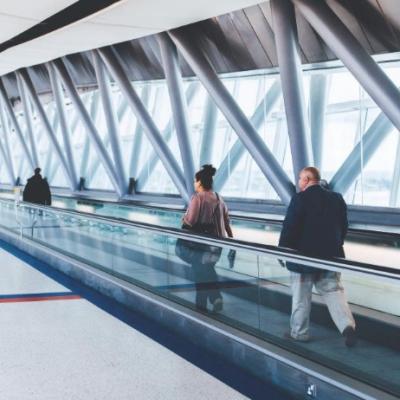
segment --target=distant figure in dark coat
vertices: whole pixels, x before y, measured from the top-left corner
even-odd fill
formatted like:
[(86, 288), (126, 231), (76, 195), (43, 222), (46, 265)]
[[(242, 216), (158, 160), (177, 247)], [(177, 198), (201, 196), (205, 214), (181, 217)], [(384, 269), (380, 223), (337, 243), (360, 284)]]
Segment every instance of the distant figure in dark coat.
[[(305, 256), (321, 258), (344, 257), (343, 245), (348, 226), (346, 205), (341, 195), (323, 188), (320, 184), (321, 180), (319, 170), (311, 166), (300, 171), (299, 180), (300, 193), (294, 195), (288, 208), (280, 238), (279, 246), (295, 249)], [(355, 322), (346, 300), (343, 287), (340, 281), (340, 273), (331, 271), (308, 267), (288, 261), (286, 265), (291, 272), (292, 302), (291, 328), (290, 337), (295, 340), (304, 341), (309, 341), (309, 323), (311, 307), (312, 287), (314, 286), (327, 305), (330, 313), (338, 329), (346, 337), (346, 346), (352, 346), (356, 343), (355, 330)]]
[(41, 170), (39, 167), (34, 170), (34, 175), (30, 178), (28, 180), (23, 192), (23, 201), (39, 204), (46, 205), (51, 205), (51, 194), (49, 186), (47, 180), (40, 175)]

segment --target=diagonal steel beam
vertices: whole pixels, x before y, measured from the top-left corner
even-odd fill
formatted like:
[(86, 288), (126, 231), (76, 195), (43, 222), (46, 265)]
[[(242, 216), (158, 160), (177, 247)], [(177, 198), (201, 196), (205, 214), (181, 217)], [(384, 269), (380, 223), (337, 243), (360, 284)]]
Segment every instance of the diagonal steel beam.
[(3, 102), (10, 118), (21, 146), (22, 147), (22, 151), (28, 163), (33, 171), (37, 166), (34, 161), (30, 153), (21, 129), (14, 113), (3, 83), (3, 78), (0, 78), (0, 95), (2, 96)]
[(46, 64), (50, 79), (50, 82), (56, 107), (57, 112), (59, 117), (59, 122), (63, 139), (66, 159), (68, 165), (68, 169), (69, 175), (73, 181), (73, 186), (72, 190), (76, 190), (78, 187), (78, 178), (77, 174), (72, 150), (71, 139), (71, 132), (68, 125), (66, 117), (65, 108), (65, 101), (62, 87), (55, 70), (51, 62)]
[(394, 129), (393, 124), (382, 111), (372, 123), (365, 134), (362, 136), (361, 140), (353, 149), (334, 175), (330, 182), (330, 187), (337, 192), (346, 193), (352, 184), (361, 172), (361, 158), (365, 167), (374, 154), (379, 146), (388, 134)]
[(127, 76), (115, 55), (109, 47), (97, 50), (122, 91), (126, 97), (131, 108), (135, 114), (137, 119), (143, 126), (145, 132), (149, 140), (163, 164), (165, 168), (179, 192), (186, 202), (190, 199), (186, 188), (185, 181), (179, 166), (172, 153), (164, 141), (160, 132), (132, 86)]
[[(129, 171), (130, 177), (137, 178), (138, 170), (139, 156), (142, 148), (143, 130), (143, 126), (137, 122), (136, 125), (134, 134), (132, 147), (130, 161)], [(145, 85), (143, 89), (141, 95), (144, 106), (147, 108), (148, 106), (150, 94), (150, 85)], [(157, 103), (157, 95), (154, 108), (159, 106)]]
[[(225, 157), (220, 166), (215, 177), (214, 184), (215, 190), (220, 191), (226, 183), (230, 174), (236, 168), (244, 154), (246, 153), (246, 149), (240, 139), (237, 139), (228, 153)], [(263, 99), (261, 100), (251, 118), (250, 117), (250, 122), (257, 131), (262, 124), (268, 118), (279, 98), (281, 94), (281, 85), (279, 80), (276, 80), (268, 91)]]
[(314, 75), (311, 75), (310, 86), (310, 94), (309, 98), (310, 106), (309, 105), (310, 113), (311, 135), (314, 164), (317, 168), (321, 169), (322, 163), (323, 139), (325, 116), (329, 86), (329, 77), (325, 74), (318, 74)]
[(17, 83), (18, 89), (20, 96), (24, 112), (24, 117), (26, 124), (27, 132), (30, 144), (30, 148), (33, 160), (36, 166), (40, 166), (37, 150), (36, 141), (35, 141), (33, 125), (32, 120), (32, 114), (31, 105), (29, 99), (26, 94), (24, 85), (21, 79), (20, 74), (16, 73)]
[[(141, 170), (138, 176), (136, 188), (138, 192), (143, 191), (149, 177), (154, 170), (159, 160), (157, 153), (153, 150), (150, 154), (147, 161)], [(172, 117), (168, 122), (162, 133), (162, 137), (167, 144), (171, 138), (174, 131), (174, 125)], [(194, 98), (197, 90), (197, 83), (192, 81), (186, 90), (186, 102), (190, 105)]]
[(186, 185), (187, 190), (189, 194), (193, 194), (193, 179), (195, 172), (192, 150), (189, 137), (190, 133), (187, 106), (182, 81), (182, 77), (179, 65), (178, 54), (176, 47), (166, 32), (157, 35), (163, 64), (168, 87), (169, 95), (177, 138), (180, 151)]
[[(53, 157), (54, 152), (50, 151), (47, 151), (47, 156), (46, 163), (44, 169), (44, 173), (46, 177), (47, 175), (49, 186), (52, 181), (57, 169), (58, 169), (59, 163), (55, 163), (57, 164), (52, 169)], [(59, 123), (59, 115), (56, 111), (52, 117), (52, 126), (54, 131), (57, 131)]]
[(212, 152), (214, 148), (215, 136), (216, 128), (217, 124), (218, 110), (215, 104), (209, 95), (206, 102), (203, 118), (204, 124), (200, 154), (199, 161), (199, 166), (206, 164), (212, 164)]
[(299, 10), (314, 29), (354, 76), (369, 95), (392, 122), (396, 128), (400, 130), (400, 92), (394, 84), (380, 67), (366, 51), (346, 26), (336, 15), (324, 1), (316, 0), (292, 0)]
[(15, 183), (15, 177), (14, 164), (11, 155), (10, 147), (9, 142), (9, 128), (8, 121), (5, 116), (4, 113), (3, 103), (0, 97), (0, 121), (2, 128), (2, 136), (4, 140), (4, 146), (6, 161), (7, 165), (10, 170), (10, 174), (14, 177), (12, 182)]
[(4, 162), (6, 166), (7, 171), (10, 181), (11, 184), (15, 184), (15, 176), (12, 168), (9, 163), (9, 162), (5, 148), (1, 139), (0, 140), (0, 149), (1, 157)]
[[(88, 173), (87, 174), (87, 179), (88, 185), (92, 179), (97, 171), (100, 165), (101, 165), (100, 161), (98, 157), (96, 157), (93, 161)], [(123, 99), (119, 107), (117, 113), (119, 122), (121, 120), (128, 109), (127, 103), (125, 99)], [(104, 141), (104, 146), (107, 148), (109, 144), (109, 138), (107, 135)], [(92, 109), (91, 115), (94, 115)]]
[(74, 85), (71, 77), (64, 63), (60, 58), (52, 62), (61, 78), (63, 82), (64, 86), (68, 93), (78, 112), (90, 138), (102, 162), (106, 172), (110, 179), (110, 180), (118, 195), (121, 196), (124, 194), (120, 191), (118, 176), (115, 171), (113, 163), (103, 144), (100, 136)]
[(26, 87), (35, 106), (36, 110), (39, 115), (46, 132), (47, 136), (58, 159), (61, 165), (64, 174), (69, 184), (70, 190), (75, 190), (76, 185), (74, 177), (71, 176), (68, 166), (61, 147), (53, 130), (42, 104), (39, 99), (27, 70), (24, 67), (15, 73), (20, 77)]
[(182, 30), (177, 29), (169, 32), (170, 36), (177, 46), (186, 61), (208, 91), (223, 114), (235, 131), (244, 145), (285, 204), (289, 204), (291, 198), (295, 191), (295, 187), (281, 166), (276, 160), (259, 135), (216, 74), (206, 57), (193, 44), (189, 37), (183, 34)]
[(119, 183), (119, 190), (124, 196), (128, 191), (128, 184), (123, 163), (121, 150), (117, 116), (115, 110), (112, 98), (110, 80), (102, 60), (96, 51), (92, 51), (93, 63), (96, 75), (100, 96), (102, 101), (104, 114), (106, 119), (108, 138), (111, 145), (115, 168)]
[[(81, 160), (80, 171), (80, 177), (83, 178), (91, 179), (91, 176), (87, 174), (87, 170), (89, 162), (90, 146), (90, 135), (86, 132), (83, 148)], [(98, 105), (99, 97), (97, 91), (92, 94), (91, 98), (89, 95), (86, 99), (82, 98), (82, 101), (90, 102), (88, 101), (91, 100), (90, 109), (90, 117), (95, 125), (97, 118), (99, 109)], [(72, 129), (72, 133), (74, 133), (77, 126), (79, 120), (77, 118), (77, 122)], [(95, 158), (100, 162), (99, 156)], [(76, 114), (79, 115), (79, 113)]]
[(282, 86), (282, 90), (286, 116), (289, 139), (291, 149), (294, 178), (296, 179), (299, 173), (303, 168), (311, 165), (310, 142), (310, 138), (308, 132), (308, 124), (305, 103), (302, 74), (294, 6), (290, 0), (270, 0), (274, 29), (274, 35), (277, 52), (278, 62)]
[(400, 135), (398, 135), (397, 140), (398, 140), (397, 144), (395, 160), (394, 167), (394, 169), (392, 177), (392, 183), (389, 202), (389, 206), (392, 207), (397, 207), (399, 202), (400, 188)]

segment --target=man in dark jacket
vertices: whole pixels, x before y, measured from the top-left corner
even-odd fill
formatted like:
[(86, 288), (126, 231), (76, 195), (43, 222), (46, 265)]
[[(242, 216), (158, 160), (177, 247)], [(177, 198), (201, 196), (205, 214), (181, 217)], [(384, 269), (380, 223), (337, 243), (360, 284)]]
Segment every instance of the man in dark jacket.
[[(321, 187), (319, 170), (313, 167), (307, 167), (300, 172), (299, 179), (300, 192), (294, 195), (288, 208), (280, 238), (279, 246), (286, 247), (298, 250), (301, 254), (311, 257), (327, 258), (332, 257), (344, 257), (343, 245), (348, 226), (346, 205), (341, 195)], [(294, 263), (288, 262), (286, 267), (291, 271), (292, 303), (292, 313), (290, 323), (291, 328), (290, 337), (296, 340), (303, 341), (309, 341), (309, 324), (313, 284), (326, 303), (332, 318), (339, 330), (345, 337), (346, 346), (352, 346), (356, 343), (355, 328), (355, 322), (345, 297), (343, 287), (340, 282), (340, 273), (308, 267)]]
[(51, 205), (51, 196), (50, 189), (48, 183), (46, 179), (42, 178), (41, 173), (40, 175), (41, 169), (37, 167), (34, 171), (34, 176), (29, 178), (23, 192), (23, 201), (39, 204), (46, 205)]

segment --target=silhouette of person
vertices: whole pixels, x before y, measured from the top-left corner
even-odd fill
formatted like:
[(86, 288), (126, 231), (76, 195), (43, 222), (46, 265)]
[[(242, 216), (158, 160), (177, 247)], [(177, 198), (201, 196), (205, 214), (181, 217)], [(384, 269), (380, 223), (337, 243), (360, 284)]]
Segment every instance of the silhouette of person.
[(37, 167), (34, 171), (34, 175), (30, 178), (28, 180), (23, 192), (23, 201), (33, 203), (45, 205), (51, 205), (51, 194), (48, 182), (47, 182), (46, 178), (42, 178), (41, 173), (40, 175), (41, 169)]

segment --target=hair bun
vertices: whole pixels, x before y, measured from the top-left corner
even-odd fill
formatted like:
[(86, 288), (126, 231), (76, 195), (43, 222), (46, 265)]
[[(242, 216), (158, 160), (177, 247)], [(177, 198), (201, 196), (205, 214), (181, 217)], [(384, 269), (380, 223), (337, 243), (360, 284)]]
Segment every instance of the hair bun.
[(216, 172), (216, 168), (214, 167), (210, 164), (206, 164), (202, 166), (202, 170), (205, 171), (203, 172), (210, 176), (214, 176)]

